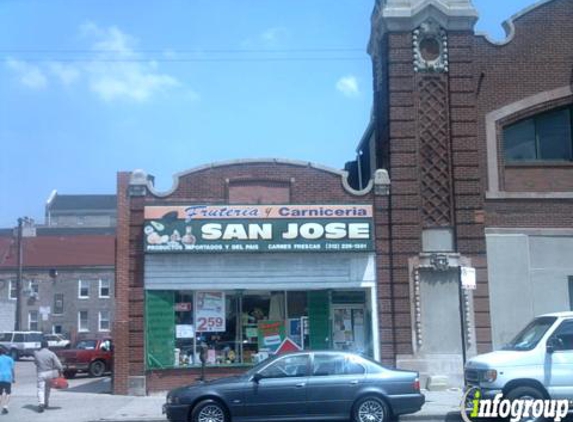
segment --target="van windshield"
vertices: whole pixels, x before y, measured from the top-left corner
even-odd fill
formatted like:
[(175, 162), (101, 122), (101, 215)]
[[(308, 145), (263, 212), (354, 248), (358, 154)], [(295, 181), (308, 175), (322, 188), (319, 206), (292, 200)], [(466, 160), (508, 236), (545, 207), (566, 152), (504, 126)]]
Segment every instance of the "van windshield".
[(502, 350), (527, 351), (535, 348), (548, 329), (553, 325), (557, 318), (555, 317), (541, 317), (535, 319), (531, 322), (509, 343)]

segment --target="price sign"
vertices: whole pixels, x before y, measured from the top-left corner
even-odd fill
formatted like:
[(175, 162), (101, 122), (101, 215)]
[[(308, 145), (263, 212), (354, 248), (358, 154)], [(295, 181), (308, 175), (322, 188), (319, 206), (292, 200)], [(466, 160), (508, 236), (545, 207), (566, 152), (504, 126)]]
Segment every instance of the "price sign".
[(196, 303), (195, 312), (196, 332), (222, 332), (226, 331), (225, 308), (225, 292), (200, 291), (195, 294)]

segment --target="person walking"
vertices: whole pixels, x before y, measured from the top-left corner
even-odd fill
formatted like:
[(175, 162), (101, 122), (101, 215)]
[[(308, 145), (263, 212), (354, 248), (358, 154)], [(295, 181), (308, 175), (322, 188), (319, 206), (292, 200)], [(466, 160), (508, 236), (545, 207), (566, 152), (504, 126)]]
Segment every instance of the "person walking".
[(37, 372), (37, 381), (38, 411), (41, 414), (45, 409), (49, 407), (49, 399), (51, 387), (51, 380), (61, 375), (63, 368), (61, 363), (56, 354), (49, 350), (47, 340), (42, 340), (40, 350), (34, 352), (34, 356)]
[(11, 386), (15, 381), (15, 367), (14, 360), (7, 354), (7, 350), (3, 347), (0, 346), (0, 404), (2, 408), (1, 414), (8, 414), (8, 409), (11, 393)]

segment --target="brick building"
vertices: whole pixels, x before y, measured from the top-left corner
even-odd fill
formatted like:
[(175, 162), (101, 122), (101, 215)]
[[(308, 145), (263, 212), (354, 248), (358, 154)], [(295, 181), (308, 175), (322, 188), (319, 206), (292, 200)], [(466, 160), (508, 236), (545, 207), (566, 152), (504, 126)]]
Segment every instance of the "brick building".
[[(275, 335), (300, 336), (304, 347), (333, 347), (365, 352), (389, 365), (419, 370), (423, 377), (446, 374), (453, 385), (461, 382), (464, 355), (486, 352), (509, 340), (524, 323), (539, 313), (571, 309), (573, 301), (573, 195), (572, 84), (573, 0), (544, 0), (507, 21), (507, 40), (497, 43), (474, 31), (477, 13), (469, 0), (378, 0), (374, 6), (369, 52), (372, 58), (374, 99), (373, 117), (358, 147), (358, 157), (341, 172), (306, 163), (277, 160), (253, 160), (206, 166), (178, 174), (174, 188), (167, 192), (156, 192), (152, 178), (139, 171), (118, 175), (117, 316), (114, 326), (116, 348), (114, 392), (119, 393), (145, 393), (187, 383), (198, 375), (197, 344), (207, 344), (209, 378), (235, 372), (259, 357), (267, 342), (264, 323), (300, 319), (300, 332), (283, 326)], [(315, 224), (326, 224), (331, 220), (293, 219), (297, 227), (310, 222), (314, 228), (305, 235), (319, 237), (299, 242), (295, 253), (295, 242), (271, 247), (237, 240), (251, 235), (244, 224), (258, 223), (254, 236), (264, 236), (265, 208), (271, 215), (279, 204), (293, 208), (330, 210), (365, 209), (364, 221), (349, 219), (337, 224), (369, 224), (368, 239), (359, 241), (340, 234), (349, 245), (364, 244), (364, 250), (312, 250), (324, 237)], [(211, 314), (213, 325), (223, 321), (228, 335), (197, 328), (204, 303), (211, 301), (226, 314)], [(476, 269), (476, 290), (461, 290), (460, 281), (465, 268)], [(260, 211), (256, 218), (243, 215), (233, 221), (219, 214), (233, 205), (236, 212)], [(199, 233), (213, 240), (235, 241), (198, 243)], [(200, 208), (207, 213), (196, 221)], [(226, 224), (237, 224), (229, 233)], [(220, 250), (205, 248), (217, 244)], [(358, 331), (355, 321), (363, 321)]]
[(460, 266), (471, 266), (477, 269), (477, 290), (462, 292), (463, 339), (468, 355), (488, 351), (505, 343), (533, 316), (546, 312), (571, 309), (573, 294), (573, 196), (572, 85), (573, 0), (541, 1), (506, 21), (507, 39), (496, 43), (473, 30), (478, 15), (469, 0), (380, 0), (375, 5), (369, 51), (373, 62), (374, 116), (358, 149), (356, 181), (367, 183), (375, 168), (387, 168), (391, 182), (387, 225), (376, 226), (377, 234), (388, 233), (386, 247), (379, 249), (378, 274), (380, 293), (382, 358), (388, 363), (419, 370), (425, 375), (449, 375), (452, 382), (460, 382), (463, 348), (458, 285)]
[[(240, 372), (277, 348), (287, 336), (302, 347), (356, 350), (380, 358), (376, 275), (374, 221), (381, 216), (372, 214), (373, 182), (360, 192), (347, 185), (347, 173), (303, 162), (274, 160), (248, 160), (208, 165), (177, 174), (174, 187), (167, 192), (156, 192), (152, 179), (142, 172), (120, 173), (118, 177), (117, 280), (114, 377), (114, 393), (144, 394), (148, 391), (163, 390), (192, 381), (200, 375), (199, 346), (205, 343), (208, 377)], [(381, 177), (377, 184), (382, 202), (387, 189), (387, 180)]]
[[(96, 337), (110, 333), (113, 316), (115, 238), (114, 234), (82, 234), (70, 230), (60, 233), (56, 230), (37, 229), (37, 236), (23, 239), (23, 262), (20, 325), (22, 330), (37, 330), (47, 333), (61, 333), (73, 340), (83, 337)], [(17, 246), (12, 236), (0, 236), (0, 252), (5, 256), (0, 266), (0, 295), (11, 302), (16, 303), (17, 257)]]
[[(73, 341), (83, 337), (96, 337), (109, 335), (113, 321), (114, 303), (115, 226), (116, 203), (115, 195), (59, 195), (55, 190), (46, 201), (46, 218), (44, 223), (36, 225), (29, 220), (24, 224), (22, 242), (22, 268), (20, 326), (22, 330), (38, 330), (47, 333), (63, 333)], [(10, 309), (15, 309), (17, 293), (18, 261), (18, 250), (17, 229), (0, 229), (0, 297), (10, 303)], [(12, 318), (10, 330), (14, 328), (14, 316)]]

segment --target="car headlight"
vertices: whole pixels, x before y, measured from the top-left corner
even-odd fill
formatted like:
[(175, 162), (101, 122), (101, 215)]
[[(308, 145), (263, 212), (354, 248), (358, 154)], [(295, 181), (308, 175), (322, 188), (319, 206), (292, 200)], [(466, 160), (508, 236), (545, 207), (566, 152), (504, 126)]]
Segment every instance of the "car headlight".
[(496, 370), (492, 369), (491, 369), (483, 372), (482, 376), (482, 380), (485, 382), (492, 383), (496, 381), (498, 375)]
[(179, 402), (179, 397), (177, 396), (168, 396), (167, 399), (167, 403), (170, 404), (178, 404)]

